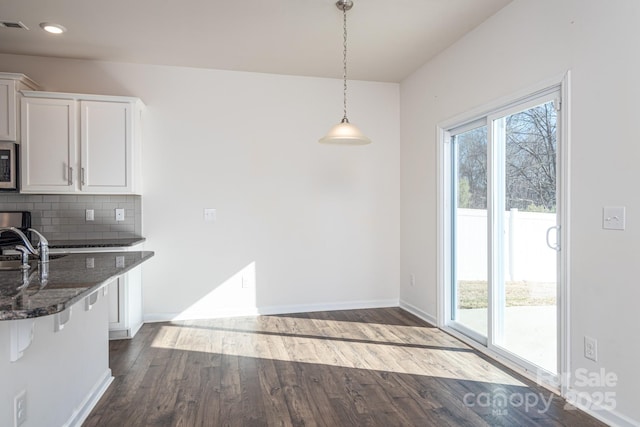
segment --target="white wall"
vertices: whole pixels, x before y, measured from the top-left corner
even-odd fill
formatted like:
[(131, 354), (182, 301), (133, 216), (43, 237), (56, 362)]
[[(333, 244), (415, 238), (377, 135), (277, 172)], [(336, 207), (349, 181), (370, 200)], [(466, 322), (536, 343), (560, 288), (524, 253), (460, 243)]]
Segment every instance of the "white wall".
[[(604, 414), (615, 422), (640, 423), (640, 407), (636, 398), (640, 375), (637, 363), (640, 345), (637, 315), (640, 298), (640, 264), (637, 259), (640, 252), (640, 199), (637, 195), (639, 144), (636, 118), (640, 116), (640, 58), (637, 54), (640, 37), (640, 2), (633, 0), (516, 0), (401, 83), (401, 224), (401, 299), (435, 319), (437, 304), (436, 257), (437, 253), (436, 204), (436, 124), (478, 106), (509, 95), (570, 70), (572, 74), (571, 115), (571, 267), (570, 360), (572, 373), (583, 367), (593, 373), (602, 368), (617, 375), (619, 379), (614, 390), (617, 406), (614, 413)], [(622, 232), (602, 230), (602, 206), (627, 207), (627, 229)], [(599, 362), (591, 362), (583, 357), (583, 339), (586, 334), (598, 340)], [(408, 276), (416, 274), (416, 287), (410, 287)], [(577, 389), (590, 392), (588, 386)]]
[[(398, 300), (399, 254), (399, 84), (351, 82), (349, 88), (349, 116), (375, 142), (364, 147), (340, 147), (320, 145), (316, 141), (342, 118), (342, 82), (338, 80), (172, 67), (0, 55), (0, 71), (25, 73), (47, 90), (137, 96), (147, 105), (144, 117), (144, 165), (143, 226), (148, 248), (157, 254), (144, 268), (144, 306), (147, 319), (167, 319), (175, 317), (203, 317), (257, 311), (270, 312), (396, 304)], [(203, 208), (217, 208), (217, 222), (203, 222)]]

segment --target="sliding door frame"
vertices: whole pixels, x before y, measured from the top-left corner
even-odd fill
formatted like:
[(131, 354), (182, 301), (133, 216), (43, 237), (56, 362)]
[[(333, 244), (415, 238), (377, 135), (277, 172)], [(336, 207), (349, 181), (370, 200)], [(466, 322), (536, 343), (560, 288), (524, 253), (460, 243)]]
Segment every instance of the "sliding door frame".
[[(570, 128), (569, 124), (570, 110), (570, 72), (566, 73), (514, 94), (494, 101), (468, 112), (454, 117), (438, 124), (436, 138), (437, 143), (438, 227), (437, 273), (438, 285), (438, 310), (437, 317), (438, 327), (464, 341), (471, 346), (543, 385), (558, 391), (565, 397), (568, 386), (566, 373), (570, 372), (570, 307), (569, 303), (570, 287), (569, 261), (570, 257), (570, 201), (569, 197), (570, 181)], [(489, 119), (499, 112), (531, 99), (559, 89), (561, 96), (561, 107), (558, 113), (557, 144), (557, 163), (559, 170), (557, 178), (557, 218), (561, 226), (558, 236), (561, 247), (558, 257), (558, 270), (557, 319), (558, 323), (557, 346), (559, 359), (557, 379), (540, 376), (529, 367), (513, 362), (484, 342), (477, 342), (451, 327), (452, 302), (452, 261), (454, 248), (452, 242), (452, 219), (453, 212), (451, 176), (453, 172), (450, 129), (457, 128), (485, 119), (488, 131), (492, 132), (492, 123)], [(488, 322), (488, 336), (492, 337), (492, 322)], [(488, 307), (490, 319), (494, 317), (491, 312), (493, 304)], [(494, 298), (489, 288), (489, 299)], [(490, 151), (489, 162), (492, 155)]]

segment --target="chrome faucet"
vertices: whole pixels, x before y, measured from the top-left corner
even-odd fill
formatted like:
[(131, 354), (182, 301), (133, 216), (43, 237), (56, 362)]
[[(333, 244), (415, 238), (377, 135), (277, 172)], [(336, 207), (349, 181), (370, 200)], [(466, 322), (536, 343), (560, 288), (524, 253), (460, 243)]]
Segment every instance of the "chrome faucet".
[(22, 255), (22, 268), (29, 269), (28, 260), (29, 254), (35, 255), (39, 257), (41, 263), (48, 263), (49, 259), (49, 252), (48, 241), (41, 233), (34, 229), (30, 228), (28, 230), (36, 234), (39, 238), (38, 249), (35, 249), (24, 233), (15, 227), (0, 227), (0, 234), (10, 231), (17, 235), (23, 241), (24, 245), (17, 245), (16, 248)]

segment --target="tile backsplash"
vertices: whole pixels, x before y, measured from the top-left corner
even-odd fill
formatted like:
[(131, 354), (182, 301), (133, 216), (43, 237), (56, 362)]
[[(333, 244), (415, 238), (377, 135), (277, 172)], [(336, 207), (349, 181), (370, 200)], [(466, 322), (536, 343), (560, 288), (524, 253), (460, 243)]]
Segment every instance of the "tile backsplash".
[[(0, 211), (30, 211), (32, 215), (32, 227), (43, 233), (50, 240), (71, 239), (101, 239), (126, 238), (142, 235), (142, 210), (141, 195), (125, 195), (121, 196), (105, 195), (33, 195), (6, 193), (0, 193)], [(115, 208), (125, 209), (125, 221), (115, 221)], [(94, 221), (85, 221), (85, 209), (94, 209)]]

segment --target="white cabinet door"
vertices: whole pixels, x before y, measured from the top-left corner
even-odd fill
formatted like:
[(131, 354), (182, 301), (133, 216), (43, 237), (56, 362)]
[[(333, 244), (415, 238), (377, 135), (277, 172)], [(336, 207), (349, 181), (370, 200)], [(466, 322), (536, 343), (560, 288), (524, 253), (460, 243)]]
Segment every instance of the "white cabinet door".
[(109, 309), (109, 339), (130, 339), (135, 335), (143, 324), (142, 313), (142, 282), (141, 267), (136, 267), (123, 275), (108, 285)]
[(21, 122), (22, 140), (20, 152), (21, 156), (21, 192), (67, 193), (75, 191), (77, 187), (76, 176), (77, 155), (76, 142), (77, 137), (76, 102), (72, 100), (36, 98), (22, 98)]
[(0, 79), (0, 140), (5, 141), (17, 141), (16, 118), (16, 110), (17, 106), (16, 101), (16, 84), (14, 80)]
[(109, 330), (120, 330), (126, 328), (123, 303), (124, 301), (123, 288), (124, 288), (122, 279), (118, 278), (108, 284), (107, 293), (109, 304)]
[(81, 169), (80, 174), (81, 190), (93, 193), (133, 193), (133, 176), (132, 165), (133, 149), (132, 145), (133, 131), (132, 127), (133, 103), (123, 102), (80, 101), (80, 142)]

